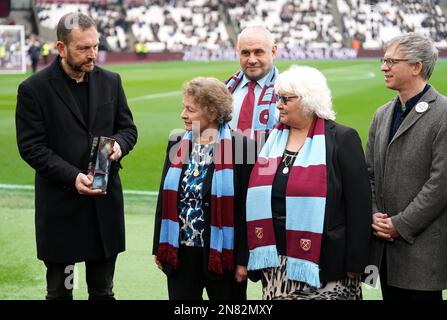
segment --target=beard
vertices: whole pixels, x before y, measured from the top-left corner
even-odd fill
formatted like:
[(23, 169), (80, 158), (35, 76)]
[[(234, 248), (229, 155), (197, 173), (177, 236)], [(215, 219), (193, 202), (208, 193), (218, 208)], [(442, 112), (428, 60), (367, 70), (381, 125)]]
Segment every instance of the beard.
[(84, 72), (88, 73), (92, 71), (94, 68), (94, 64), (95, 66), (96, 59), (87, 59), (81, 62), (75, 62), (69, 50), (67, 53), (66, 62), (67, 64), (74, 72), (79, 73)]
[(264, 68), (249, 69), (249, 67), (247, 67), (243, 69), (245, 75), (248, 79), (253, 81), (257, 81), (265, 76), (270, 70), (264, 70)]

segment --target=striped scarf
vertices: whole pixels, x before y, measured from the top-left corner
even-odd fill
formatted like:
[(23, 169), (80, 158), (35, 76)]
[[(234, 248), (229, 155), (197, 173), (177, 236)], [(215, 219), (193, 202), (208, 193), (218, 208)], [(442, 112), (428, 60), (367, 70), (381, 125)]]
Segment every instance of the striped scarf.
[[(234, 196), (232, 142), (231, 131), (227, 123), (219, 126), (219, 134), (215, 147), (214, 168), (211, 190), (211, 217), (210, 250), (208, 265), (208, 270), (221, 274), (223, 273), (223, 269), (234, 270), (233, 256), (234, 238)], [(162, 216), (159, 245), (157, 259), (161, 262), (166, 262), (172, 265), (175, 270), (179, 266), (179, 261), (177, 253), (179, 246), (179, 215), (177, 207), (178, 203), (178, 192), (183, 165), (189, 161), (190, 149), (193, 139), (192, 131), (187, 131), (180, 142), (180, 146), (168, 170), (164, 181), (162, 193), (163, 200), (162, 205)]]
[[(286, 245), (287, 267), (286, 272), (288, 279), (304, 282), (314, 287), (320, 287), (319, 264), (325, 209), (327, 184), (325, 135), (325, 120), (316, 117), (310, 128), (304, 144), (294, 162), (290, 172), (286, 190)], [(290, 128), (280, 123), (271, 133), (261, 152), (257, 162), (251, 174), (247, 198), (247, 221), (248, 243), (250, 251), (248, 270), (254, 270), (279, 266), (279, 261), (272, 218), (271, 204), (272, 184), (286, 146)]]
[[(263, 134), (267, 133), (275, 127), (277, 120), (275, 116), (276, 110), (276, 96), (274, 93), (274, 84), (279, 73), (275, 66), (273, 67), (270, 72), (264, 85), (256, 105), (254, 106), (252, 128), (251, 138), (259, 142), (259, 137)], [(227, 87), (232, 94), (236, 89), (244, 75), (243, 71), (240, 70), (228, 79), (226, 82)], [(232, 128), (236, 130), (238, 128)]]

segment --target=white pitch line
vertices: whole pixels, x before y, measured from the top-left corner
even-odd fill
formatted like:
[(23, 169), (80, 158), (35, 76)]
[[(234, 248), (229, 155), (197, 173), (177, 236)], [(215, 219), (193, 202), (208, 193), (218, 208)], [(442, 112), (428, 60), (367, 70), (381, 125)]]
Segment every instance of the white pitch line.
[[(338, 81), (349, 80), (357, 80), (371, 78), (375, 77), (375, 74), (372, 72), (368, 72), (364, 73), (364, 69), (369, 69), (369, 64), (358, 64), (346, 67), (345, 66), (339, 67), (335, 67), (327, 69), (320, 69), (324, 73), (330, 73), (342, 71), (346, 75), (346, 71), (350, 69), (357, 69), (361, 75), (357, 75), (350, 78), (343, 77), (335, 79)], [(127, 100), (128, 102), (132, 102), (144, 100), (148, 100), (174, 96), (181, 95), (181, 91), (171, 91), (167, 92), (163, 92), (151, 94), (146, 95), (137, 97), (129, 98)], [(328, 77), (331, 81), (330, 77)]]
[(369, 72), (367, 73), (350, 76), (342, 76), (328, 77), (328, 81), (338, 81), (336, 82), (343, 81), (351, 81), (356, 80), (371, 79), (376, 77), (374, 76), (376, 76), (374, 72)]
[(34, 186), (30, 185), (25, 185), (7, 184), (0, 184), (0, 189), (4, 189), (21, 190), (34, 190)]
[(371, 69), (370, 64), (364, 63), (360, 64), (355, 64), (348, 66), (342, 66), (325, 69), (322, 68), (321, 71), (323, 73), (330, 73), (334, 72), (337, 73), (341, 71), (344, 74), (348, 73), (347, 72), (347, 70), (351, 70), (352, 69), (360, 71), (370, 70)]
[[(127, 99), (128, 102), (132, 102), (144, 100), (148, 100), (160, 98), (169, 97), (180, 95), (181, 95), (181, 91), (171, 91), (169, 92), (164, 92), (146, 95)], [(0, 105), (15, 105), (16, 101), (2, 101), (1, 103), (0, 101)]]
[[(327, 69), (320, 69), (324, 73), (330, 73), (342, 71), (345, 75), (347, 70), (352, 69), (357, 69), (361, 75), (354, 76), (348, 79), (345, 77), (337, 78), (336, 81), (345, 80), (358, 80), (368, 78), (372, 78), (376, 75), (372, 72), (368, 72), (364, 73), (364, 69), (369, 69), (369, 64), (361, 64), (359, 65), (354, 65), (346, 67), (345, 66), (341, 67), (335, 67)], [(168, 92), (163, 92), (151, 94), (146, 95), (137, 97), (129, 98), (127, 100), (128, 102), (132, 102), (144, 100), (148, 100), (160, 98), (176, 96), (181, 95), (181, 91), (170, 91)], [(329, 76), (329, 80), (331, 80)]]
[(157, 191), (153, 191), (135, 190), (123, 190), (123, 193), (127, 195), (141, 195), (154, 196), (158, 196), (158, 192)]
[[(17, 190), (34, 190), (34, 186), (32, 185), (26, 185), (6, 184), (0, 184), (0, 189)], [(136, 190), (123, 190), (123, 193), (127, 195), (139, 195), (154, 196), (158, 196), (158, 192), (156, 191)]]
[(169, 91), (171, 92), (166, 92), (151, 94), (143, 96), (136, 97), (127, 99), (129, 103), (130, 102), (131, 102), (143, 100), (148, 100), (166, 97), (169, 97), (179, 95), (181, 94), (181, 91)]

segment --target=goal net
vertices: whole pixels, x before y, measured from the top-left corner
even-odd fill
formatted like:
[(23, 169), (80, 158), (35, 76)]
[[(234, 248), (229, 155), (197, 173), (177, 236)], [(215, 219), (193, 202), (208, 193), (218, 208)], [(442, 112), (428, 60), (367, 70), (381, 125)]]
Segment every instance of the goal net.
[(24, 26), (20, 25), (16, 25), (12, 26), (8, 25), (0, 25), (0, 73), (26, 73), (26, 63), (25, 40), (25, 33)]

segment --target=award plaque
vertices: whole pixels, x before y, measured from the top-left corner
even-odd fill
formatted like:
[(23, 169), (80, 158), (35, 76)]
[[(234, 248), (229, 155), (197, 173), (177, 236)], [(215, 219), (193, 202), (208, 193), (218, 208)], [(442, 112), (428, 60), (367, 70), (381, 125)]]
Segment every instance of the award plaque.
[(90, 160), (88, 170), (88, 175), (94, 176), (93, 177), (92, 189), (100, 189), (105, 192), (107, 188), (108, 177), (111, 163), (110, 157), (115, 140), (111, 138), (101, 136), (99, 137), (94, 137), (92, 141), (92, 145), (90, 155)]

